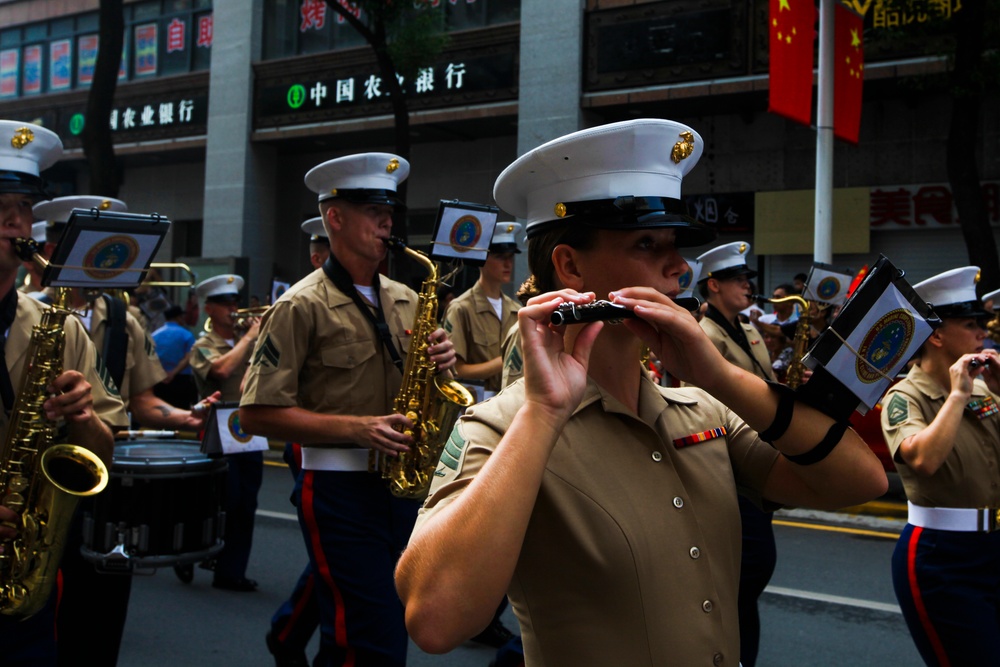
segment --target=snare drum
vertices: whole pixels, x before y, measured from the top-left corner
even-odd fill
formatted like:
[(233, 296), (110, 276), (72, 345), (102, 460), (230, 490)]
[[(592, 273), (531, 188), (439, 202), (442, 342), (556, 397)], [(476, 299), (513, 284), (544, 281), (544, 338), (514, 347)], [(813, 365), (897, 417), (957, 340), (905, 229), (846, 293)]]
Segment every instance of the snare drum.
[(224, 515), (222, 505), (227, 465), (225, 459), (210, 459), (200, 452), (200, 444), (192, 441), (135, 441), (115, 447), (108, 488), (94, 499), (93, 509), (84, 513), (82, 555), (107, 570), (132, 570), (196, 563), (217, 554), (223, 547)]

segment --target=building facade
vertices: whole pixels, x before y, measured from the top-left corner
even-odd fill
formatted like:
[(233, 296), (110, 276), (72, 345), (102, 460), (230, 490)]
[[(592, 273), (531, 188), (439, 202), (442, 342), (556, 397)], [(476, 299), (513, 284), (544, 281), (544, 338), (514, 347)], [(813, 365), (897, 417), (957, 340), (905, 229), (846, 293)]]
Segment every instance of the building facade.
[[(492, 184), (501, 170), (520, 154), (545, 141), (583, 127), (643, 116), (669, 118), (692, 125), (707, 141), (703, 159), (682, 186), (692, 212), (720, 226), (721, 240), (751, 240), (762, 275), (762, 292), (811, 265), (812, 190), (815, 182), (815, 130), (768, 113), (768, 1), (762, 0), (439, 0), (440, 22), (450, 39), (435, 63), (402, 83), (409, 104), (412, 141), (407, 230), (412, 246), (428, 243), (440, 199), (492, 203)], [(274, 278), (291, 282), (307, 272), (307, 240), (298, 223), (316, 214), (315, 198), (301, 182), (305, 171), (323, 160), (365, 150), (394, 151), (393, 116), (374, 53), (324, 0), (141, 0), (125, 2), (126, 37), (111, 123), (124, 175), (119, 195), (135, 212), (160, 212), (175, 222), (160, 259), (188, 259), (201, 278), (237, 267), (248, 272), (251, 294), (266, 295)], [(859, 145), (837, 143), (834, 160), (834, 265), (856, 269), (885, 254), (914, 281), (969, 261), (951, 199), (944, 158), (951, 99), (939, 81), (948, 70), (947, 37), (907, 37), (905, 26), (926, 21), (878, 1), (865, 18), (865, 93)], [(61, 134), (68, 155), (50, 174), (58, 194), (88, 193), (88, 175), (79, 137), (98, 45), (98, 0), (0, 0), (0, 117), (39, 122)], [(1000, 105), (996, 96), (985, 98), (979, 131), (979, 168), (991, 224), (1000, 226)], [(960, 3), (941, 2), (943, 13)]]

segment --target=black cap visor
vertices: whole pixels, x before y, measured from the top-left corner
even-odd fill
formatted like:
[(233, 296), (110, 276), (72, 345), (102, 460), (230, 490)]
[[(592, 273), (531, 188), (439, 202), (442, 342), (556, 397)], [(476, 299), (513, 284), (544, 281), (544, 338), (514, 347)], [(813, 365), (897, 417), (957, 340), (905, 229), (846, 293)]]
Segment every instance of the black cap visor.
[(970, 301), (953, 304), (937, 305), (932, 304), (933, 311), (941, 318), (975, 318), (979, 319), (988, 318), (993, 318), (992, 314), (987, 312), (979, 301)]
[(25, 173), (16, 171), (5, 170), (0, 172), (0, 193), (23, 194), (29, 195), (43, 199), (49, 198), (49, 194), (46, 187), (46, 182), (42, 178)]
[(711, 278), (718, 280), (726, 280), (738, 277), (745, 276), (752, 279), (758, 275), (757, 272), (742, 264), (711, 272), (710, 274), (702, 277), (702, 281)]
[(521, 252), (516, 243), (498, 243), (489, 245), (489, 253), (496, 253), (500, 254), (505, 253), (511, 253), (518, 254)]
[(566, 223), (581, 224), (594, 228), (620, 230), (671, 228), (676, 230), (676, 246), (680, 248), (704, 245), (714, 240), (717, 234), (715, 229), (690, 217), (683, 202), (676, 199), (661, 197), (640, 197), (628, 195), (610, 199), (564, 203), (566, 215), (547, 222), (532, 224), (528, 234), (529, 238), (539, 233)]
[(405, 208), (405, 204), (399, 199), (395, 191), (382, 189), (337, 189), (336, 194), (331, 197), (361, 204), (366, 203), (383, 204), (393, 206), (399, 208)]

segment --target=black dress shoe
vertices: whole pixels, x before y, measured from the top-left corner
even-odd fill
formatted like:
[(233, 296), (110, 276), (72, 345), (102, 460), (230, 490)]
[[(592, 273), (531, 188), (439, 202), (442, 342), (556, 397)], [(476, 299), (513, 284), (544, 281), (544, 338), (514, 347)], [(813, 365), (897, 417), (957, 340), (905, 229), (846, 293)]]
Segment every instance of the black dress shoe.
[(309, 667), (309, 663), (307, 659), (304, 651), (297, 651), (287, 648), (274, 639), (272, 632), (268, 631), (265, 638), (268, 649), (274, 658), (276, 667)]
[(505, 644), (515, 636), (500, 620), (495, 619), (489, 626), (476, 636), (472, 637), (471, 641), (495, 648), (499, 648)]
[(239, 592), (247, 592), (256, 591), (258, 584), (255, 580), (244, 577), (235, 579), (222, 576), (216, 573), (212, 583), (214, 588)]

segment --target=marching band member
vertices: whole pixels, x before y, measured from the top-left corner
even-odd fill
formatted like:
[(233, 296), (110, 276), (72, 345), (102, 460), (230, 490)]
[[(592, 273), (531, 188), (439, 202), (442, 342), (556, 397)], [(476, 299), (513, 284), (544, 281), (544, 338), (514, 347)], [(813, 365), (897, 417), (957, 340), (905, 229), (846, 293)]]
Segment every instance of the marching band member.
[[(769, 352), (756, 326), (740, 322), (739, 313), (753, 303), (750, 282), (757, 274), (745, 262), (751, 246), (744, 242), (733, 242), (709, 250), (696, 259), (702, 263), (702, 273), (698, 283), (699, 290), (707, 304), (706, 314), (698, 323), (725, 360), (766, 381), (775, 382), (775, 377)], [(760, 630), (759, 597), (768, 584), (776, 565), (777, 555), (772, 523), (773, 513), (762, 510), (742, 494), (739, 498), (742, 544), (738, 603), (741, 653), (740, 660), (743, 667), (754, 667), (759, 648)]]
[(469, 290), (454, 299), (446, 312), (443, 325), (455, 345), (456, 355), (456, 376), (462, 380), (482, 381), (488, 399), (501, 388), (502, 361), (501, 346), (504, 336), (516, 322), (516, 314), (521, 305), (502, 292), (502, 286), (511, 282), (515, 254), (520, 252), (517, 246), (517, 235), (522, 227), (519, 223), (497, 222), (485, 264), (479, 268), (479, 279)]
[[(0, 120), (0, 295), (0, 326), (7, 336), (1, 338), (4, 363), (0, 363), (0, 390), (5, 408), (1, 424), (5, 433), (16, 397), (17, 384), (25, 373), (25, 357), (33, 327), (39, 323), (47, 306), (34, 299), (19, 296), (14, 285), (22, 261), (15, 253), (10, 240), (17, 237), (30, 238), (32, 234), (32, 205), (46, 197), (45, 184), (39, 173), (58, 160), (62, 152), (61, 140), (53, 132), (33, 124)], [(66, 441), (85, 446), (101, 457), (110, 468), (113, 444), (111, 428), (125, 428), (128, 424), (122, 403), (83, 327), (77, 319), (70, 317), (64, 322), (65, 344), (62, 362), (63, 370), (50, 387), (52, 397), (44, 405), (46, 418), (66, 423)], [(56, 664), (54, 599), (45, 610), (22, 622), (0, 616), (0, 644), (5, 665), (47, 666)], [(21, 516), (0, 505), (0, 538), (9, 539), (16, 536)], [(99, 625), (105, 619), (94, 619)]]
[(995, 350), (983, 348), (987, 315), (976, 296), (979, 267), (970, 266), (947, 271), (915, 285), (914, 289), (943, 321), (924, 343), (906, 377), (890, 388), (882, 401), (881, 425), (908, 498), (908, 520), (891, 559), (894, 589), (915, 645), (927, 666), (994, 664), (1000, 654), (1000, 523), (1000, 405), (1000, 358)]
[[(196, 340), (191, 352), (191, 364), (200, 396), (204, 397), (217, 393), (224, 402), (238, 402), (241, 397), (241, 384), (260, 329), (260, 318), (251, 318), (245, 333), (236, 332), (234, 316), (238, 308), (240, 291), (245, 281), (238, 275), (224, 274), (201, 281), (195, 288), (199, 298), (203, 299), (205, 312), (211, 324), (211, 330)], [(263, 451), (252, 451), (226, 455), (228, 466), (223, 507), (226, 513), (223, 550), (207, 566), (214, 569), (213, 587), (238, 592), (253, 592), (258, 586), (256, 581), (247, 577), (246, 572), (251, 550), (258, 494), (263, 478)]]
[[(832, 508), (862, 502), (884, 493), (888, 483), (876, 457), (853, 431), (723, 359), (688, 311), (671, 302), (686, 266), (677, 249), (707, 242), (713, 234), (681, 212), (680, 181), (701, 155), (702, 139), (689, 127), (665, 120), (636, 120), (583, 130), (542, 145), (519, 158), (499, 176), (493, 193), (502, 209), (527, 221), (529, 263), (539, 292), (518, 312), (525, 376), (491, 400), (468, 410), (451, 435), (411, 540), (398, 565), (396, 579), (411, 634), (418, 645), (433, 654), (448, 651), (486, 626), (505, 592), (521, 624), (527, 664), (737, 665), (740, 653), (736, 605), (740, 559), (738, 490), (764, 503)], [(549, 324), (552, 313), (563, 303), (587, 304), (596, 294), (632, 311), (639, 319), (559, 327)], [(703, 388), (673, 389), (656, 386), (643, 371), (639, 359), (642, 344), (649, 346), (671, 375)]]
[[(154, 394), (154, 386), (166, 376), (149, 335), (120, 298), (107, 294), (88, 295), (81, 288), (71, 288), (70, 304), (98, 351), (127, 411), (144, 427), (196, 431), (204, 425), (205, 413), (176, 408)], [(83, 543), (83, 512), (94, 507), (94, 499), (88, 499), (80, 504), (62, 564), (63, 585), (57, 620), (59, 665), (75, 665), (80, 655), (86, 653), (91, 664), (115, 666), (126, 621), (132, 580), (128, 575), (109, 575), (97, 572), (94, 565), (81, 555), (79, 548)], [(46, 239), (43, 254), (50, 259), (61, 239), (73, 210), (96, 208), (103, 211), (124, 212), (127, 206), (121, 200), (94, 196), (66, 196), (39, 203), (33, 209), (34, 217), (47, 220)], [(105, 621), (92, 629), (84, 620), (98, 612)]]
[[(409, 173), (407, 161), (387, 153), (366, 153), (329, 160), (312, 169), (305, 177), (306, 185), (319, 195), (319, 207), (330, 242), (331, 254), (324, 266), (293, 286), (267, 312), (245, 386), (240, 415), (245, 431), (302, 444), (302, 471), (296, 486), (298, 512), (317, 585), (321, 626), (320, 652), (314, 665), (404, 665), (408, 642), (401, 606), (393, 585), (392, 569), (409, 536), (420, 503), (392, 496), (382, 478), (368, 472), (369, 449), (392, 455), (409, 450), (412, 438), (400, 431), (413, 425), (405, 415), (393, 414), (393, 400), (400, 387), (402, 362), (409, 348), (409, 331), (416, 321), (418, 297), (410, 288), (377, 274), (386, 253), (394, 208), (401, 205), (395, 188)], [(429, 336), (428, 356), (442, 373), (454, 367), (454, 347), (440, 327)]]

